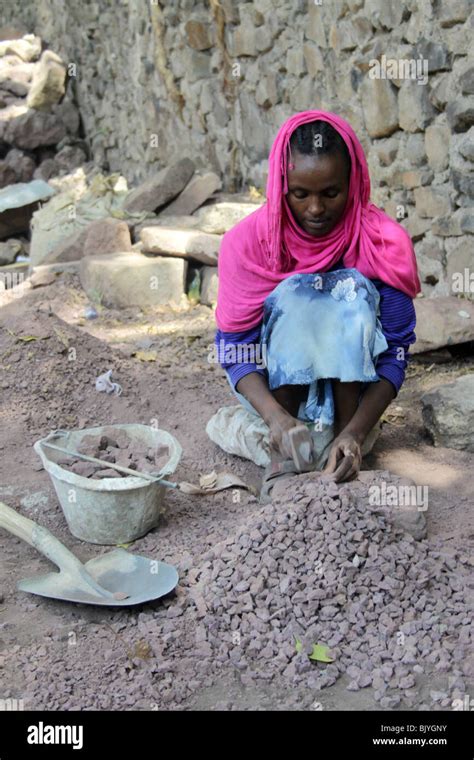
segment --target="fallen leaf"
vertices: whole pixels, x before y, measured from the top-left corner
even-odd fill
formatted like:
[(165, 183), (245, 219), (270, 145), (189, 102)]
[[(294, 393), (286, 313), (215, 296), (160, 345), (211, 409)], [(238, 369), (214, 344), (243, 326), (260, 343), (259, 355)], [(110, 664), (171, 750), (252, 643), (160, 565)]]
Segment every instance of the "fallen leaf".
[(134, 352), (133, 356), (141, 361), (145, 361), (152, 362), (156, 361), (158, 357), (158, 352), (154, 351), (139, 350), (139, 351)]
[(210, 488), (214, 487), (217, 481), (217, 475), (215, 471), (210, 472), (212, 473), (201, 475), (200, 478), (200, 484), (202, 488)]
[(65, 347), (65, 348), (69, 348), (69, 339), (67, 335), (63, 332), (57, 328), (53, 328), (55, 334), (58, 339)]
[(26, 342), (35, 341), (41, 339), (36, 336), (32, 335), (23, 335), (25, 336), (20, 335), (19, 337), (18, 335), (18, 340)]
[[(328, 646), (319, 644), (313, 644), (313, 648), (311, 654), (307, 656), (312, 660), (316, 661), (328, 663), (335, 661), (333, 658), (329, 658), (327, 653), (330, 651)], [(297, 652), (301, 652), (303, 648), (301, 641), (295, 638), (295, 648)]]
[(213, 470), (210, 474), (200, 476), (200, 484), (199, 486), (183, 481), (179, 483), (179, 490), (190, 495), (203, 495), (218, 492), (230, 488), (243, 488), (249, 490), (252, 494), (256, 495), (256, 489), (246, 483), (238, 476), (231, 473), (222, 472), (217, 474)]
[(153, 653), (151, 646), (144, 640), (140, 640), (134, 644), (133, 650), (129, 651), (128, 654), (131, 659), (137, 658), (144, 659), (149, 659)]
[(7, 328), (6, 327), (6, 332), (17, 340), (17, 341), (28, 342), (46, 339), (50, 337), (49, 334), (39, 335), (26, 334), (22, 335), (23, 334), (17, 334)]

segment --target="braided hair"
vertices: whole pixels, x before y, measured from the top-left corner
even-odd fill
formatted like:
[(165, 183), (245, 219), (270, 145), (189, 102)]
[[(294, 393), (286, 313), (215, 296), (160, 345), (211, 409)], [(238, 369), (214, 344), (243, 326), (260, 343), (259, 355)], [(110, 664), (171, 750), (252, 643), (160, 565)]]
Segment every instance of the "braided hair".
[(351, 168), (351, 160), (349, 152), (345, 142), (340, 134), (327, 121), (321, 120), (317, 120), (312, 122), (302, 124), (295, 129), (290, 139), (290, 151), (297, 152), (304, 155), (311, 155), (315, 156), (339, 153), (343, 155), (349, 175)]

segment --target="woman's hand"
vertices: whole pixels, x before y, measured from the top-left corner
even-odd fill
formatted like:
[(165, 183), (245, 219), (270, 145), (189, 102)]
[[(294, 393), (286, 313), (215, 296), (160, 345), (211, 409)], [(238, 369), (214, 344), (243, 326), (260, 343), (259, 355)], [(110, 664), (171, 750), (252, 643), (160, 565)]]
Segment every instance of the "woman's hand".
[[(306, 431), (300, 420), (298, 420), (286, 411), (283, 408), (273, 413), (267, 424), (270, 429), (270, 446), (273, 452), (277, 452), (282, 455), (285, 459), (293, 459), (296, 465), (299, 458), (301, 460), (300, 465), (303, 469), (307, 461), (310, 462), (312, 458), (311, 454), (313, 445), (309, 431)], [(303, 428), (303, 433), (304, 447), (308, 450), (298, 455), (293, 453), (292, 446), (287, 433), (294, 428)], [(297, 460), (293, 457), (297, 456)]]
[(268, 423), (270, 431), (269, 437), (270, 439), (270, 446), (272, 450), (279, 453), (285, 458), (291, 458), (291, 451), (288, 450), (285, 433), (295, 427), (301, 426), (302, 422), (293, 417), (285, 410), (281, 409), (273, 413), (271, 418)]
[(354, 479), (359, 473), (362, 461), (361, 446), (355, 436), (350, 433), (346, 433), (342, 432), (333, 442), (329, 455), (327, 464), (323, 471), (323, 474), (332, 475), (331, 480), (338, 482), (348, 481)]

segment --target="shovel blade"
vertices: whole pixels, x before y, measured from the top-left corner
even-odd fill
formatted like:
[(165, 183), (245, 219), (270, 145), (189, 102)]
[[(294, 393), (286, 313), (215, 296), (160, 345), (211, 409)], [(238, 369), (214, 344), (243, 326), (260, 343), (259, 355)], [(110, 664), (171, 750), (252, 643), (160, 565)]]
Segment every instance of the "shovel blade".
[(72, 575), (64, 572), (54, 573), (20, 581), (16, 587), (20, 590), (50, 598), (81, 603), (105, 606), (129, 606), (139, 604), (162, 597), (171, 592), (178, 583), (178, 572), (173, 566), (135, 554), (130, 554), (122, 549), (117, 549), (85, 563), (85, 567), (97, 583), (109, 592), (120, 595), (125, 594), (127, 598), (119, 599), (112, 599), (100, 596), (79, 586)]

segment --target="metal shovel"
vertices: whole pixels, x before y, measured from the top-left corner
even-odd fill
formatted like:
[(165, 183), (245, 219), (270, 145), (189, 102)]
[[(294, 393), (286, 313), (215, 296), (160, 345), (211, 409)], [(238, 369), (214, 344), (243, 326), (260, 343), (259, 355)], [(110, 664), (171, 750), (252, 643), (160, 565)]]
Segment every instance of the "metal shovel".
[(68, 601), (98, 605), (113, 606), (130, 606), (156, 599), (169, 593), (174, 589), (178, 581), (178, 572), (173, 566), (119, 549), (114, 550), (83, 564), (54, 536), (45, 528), (38, 525), (33, 521), (20, 515), (4, 503), (0, 502), (0, 528), (4, 528), (38, 550), (59, 567), (60, 571), (20, 581), (16, 586), (20, 590), (46, 597)]

